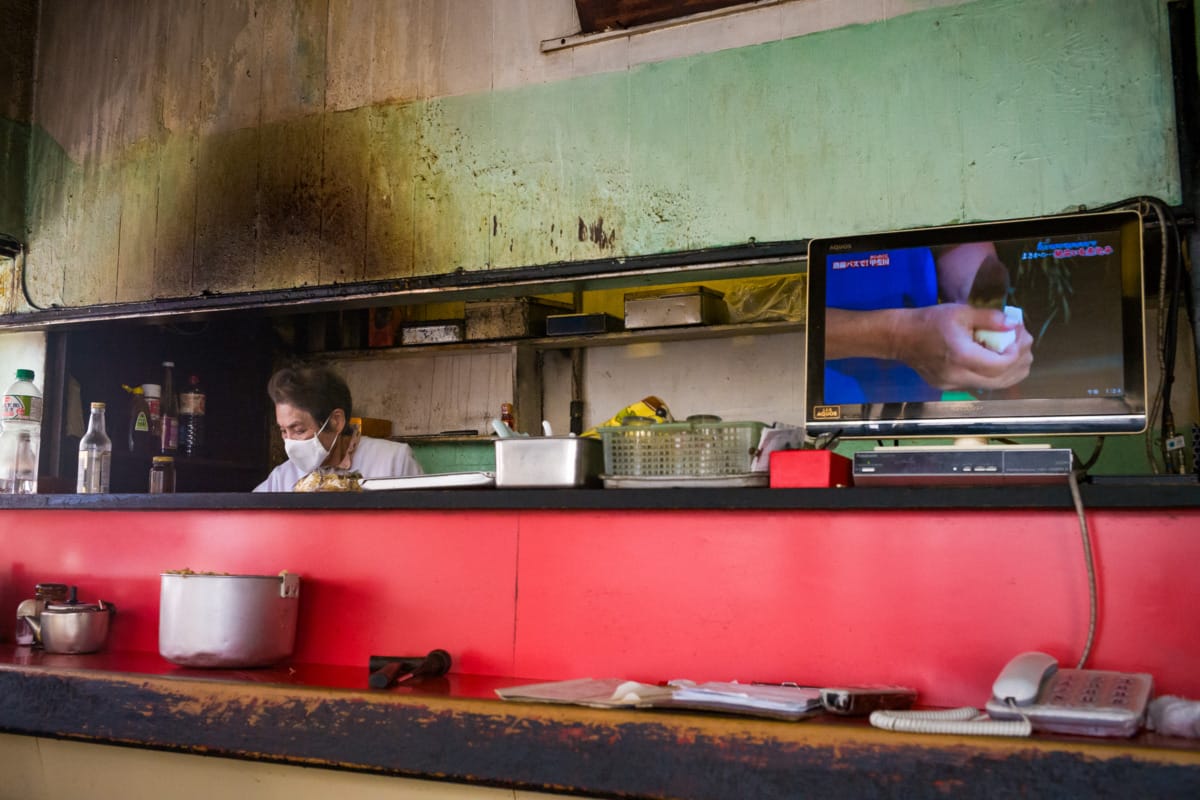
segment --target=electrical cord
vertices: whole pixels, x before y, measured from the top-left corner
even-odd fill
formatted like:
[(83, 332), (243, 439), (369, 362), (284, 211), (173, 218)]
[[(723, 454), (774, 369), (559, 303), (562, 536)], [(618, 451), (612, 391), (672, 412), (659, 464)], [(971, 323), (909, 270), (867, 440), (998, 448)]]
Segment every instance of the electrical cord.
[(1086, 641), (1076, 668), (1083, 669), (1090, 655), (1094, 642), (1098, 613), (1098, 596), (1096, 572), (1089, 528), (1078, 484), (1077, 472), (1073, 471), (1068, 475), (1068, 481), (1079, 524), (1088, 582), (1089, 596), (1089, 620)]
[[(1162, 458), (1163, 467), (1168, 469), (1178, 457), (1170, 454), (1167, 444), (1174, 436), (1170, 397), (1174, 381), (1174, 368), (1179, 302), (1184, 274), (1184, 252), (1177, 222), (1168, 205), (1158, 197), (1139, 195), (1092, 209), (1098, 212), (1126, 209), (1136, 210), (1145, 217), (1151, 214), (1156, 218), (1160, 231), (1160, 252), (1157, 294), (1157, 337), (1156, 356), (1159, 367), (1159, 380), (1150, 406), (1147, 411), (1147, 426), (1145, 442), (1146, 457), (1152, 472), (1157, 475), (1160, 471), (1158, 457)], [(1155, 430), (1158, 419), (1159, 438), (1157, 443), (1160, 456), (1155, 455)], [(1189, 315), (1194, 313), (1189, 300), (1186, 305)]]
[(1032, 724), (1023, 714), (1020, 720), (994, 720), (971, 706), (939, 711), (903, 711), (881, 710), (872, 712), (869, 717), (870, 724), (885, 730), (916, 733), (1029, 737), (1032, 732)]

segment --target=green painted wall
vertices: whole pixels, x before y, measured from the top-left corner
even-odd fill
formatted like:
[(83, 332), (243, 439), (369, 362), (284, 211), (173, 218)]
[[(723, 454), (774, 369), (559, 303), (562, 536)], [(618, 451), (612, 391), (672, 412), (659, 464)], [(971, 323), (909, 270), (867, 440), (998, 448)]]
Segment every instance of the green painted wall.
[(118, 151), (74, 156), (40, 128), (33, 135), (28, 203), (31, 293), (40, 305), (118, 302), (219, 291), (251, 290), (504, 267), (812, 236), (850, 229), (880, 229), (1056, 212), (1144, 193), (1180, 201), (1165, 4), (1159, 0), (982, 0), (781, 41), (520, 89), (311, 114), (253, 127), (207, 133), (165, 128)]

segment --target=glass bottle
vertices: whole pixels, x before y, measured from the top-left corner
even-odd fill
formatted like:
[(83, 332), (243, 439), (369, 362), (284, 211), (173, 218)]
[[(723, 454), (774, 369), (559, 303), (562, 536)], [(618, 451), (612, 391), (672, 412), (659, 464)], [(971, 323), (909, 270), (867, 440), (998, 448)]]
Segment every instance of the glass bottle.
[(78, 460), (77, 493), (107, 493), (109, 489), (112, 443), (106, 432), (105, 417), (106, 404), (102, 402), (92, 402), (90, 406), (90, 417), (87, 431), (80, 442)]
[(176, 489), (176, 478), (174, 458), (170, 456), (153, 456), (152, 465), (149, 475), (149, 492), (153, 494), (162, 493), (174, 493)]
[(200, 385), (200, 378), (196, 375), (190, 375), (188, 382), (188, 388), (179, 394), (179, 449), (185, 456), (194, 457), (202, 454), (204, 445), (206, 397)]
[(173, 371), (174, 363), (170, 361), (163, 361), (164, 375), (160, 405), (161, 423), (161, 431), (160, 450), (163, 455), (174, 455), (178, 448), (179, 422), (179, 411), (178, 400), (173, 387)]

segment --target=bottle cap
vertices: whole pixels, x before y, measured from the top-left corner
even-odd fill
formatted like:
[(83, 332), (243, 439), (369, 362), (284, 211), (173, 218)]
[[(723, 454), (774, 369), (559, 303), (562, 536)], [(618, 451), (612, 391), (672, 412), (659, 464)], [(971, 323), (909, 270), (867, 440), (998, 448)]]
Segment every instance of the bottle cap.
[(174, 362), (172, 361), (163, 361), (161, 366), (168, 367), (172, 367), (174, 366)]
[(160, 397), (161, 393), (161, 386), (158, 384), (152, 384), (148, 383), (141, 386), (145, 394), (149, 397)]
[(154, 464), (165, 464), (174, 462), (174, 457), (168, 456), (155, 456), (151, 458)]
[(35, 375), (34, 371), (29, 369), (18, 369), (16, 372), (16, 376), (17, 380), (31, 381), (34, 379)]
[(102, 402), (90, 402), (90, 408), (94, 410), (104, 410), (106, 407), (106, 403)]

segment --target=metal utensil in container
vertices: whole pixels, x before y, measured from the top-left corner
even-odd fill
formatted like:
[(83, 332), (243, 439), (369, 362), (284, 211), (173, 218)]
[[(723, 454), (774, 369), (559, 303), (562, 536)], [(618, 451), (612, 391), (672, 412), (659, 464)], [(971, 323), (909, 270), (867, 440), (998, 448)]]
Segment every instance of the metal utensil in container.
[(294, 650), (300, 583), (299, 575), (284, 572), (279, 575), (234, 575), (170, 572), (161, 574), (159, 638), (159, 652), (167, 660), (182, 666), (240, 668), (268, 666), (288, 658)]

